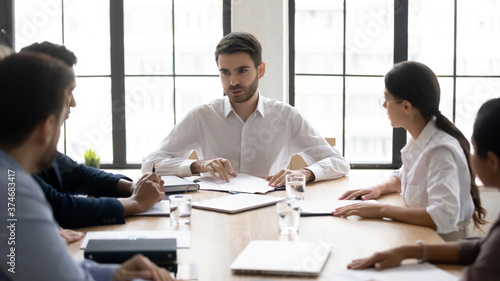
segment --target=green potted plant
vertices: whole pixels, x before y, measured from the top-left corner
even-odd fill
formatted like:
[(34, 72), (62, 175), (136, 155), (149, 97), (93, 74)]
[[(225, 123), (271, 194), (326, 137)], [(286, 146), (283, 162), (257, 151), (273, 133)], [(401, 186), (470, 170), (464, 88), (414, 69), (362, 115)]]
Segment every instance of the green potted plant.
[(88, 150), (84, 152), (85, 164), (87, 166), (96, 167), (94, 168), (99, 168), (100, 164), (100, 157), (94, 149), (93, 151), (90, 147)]

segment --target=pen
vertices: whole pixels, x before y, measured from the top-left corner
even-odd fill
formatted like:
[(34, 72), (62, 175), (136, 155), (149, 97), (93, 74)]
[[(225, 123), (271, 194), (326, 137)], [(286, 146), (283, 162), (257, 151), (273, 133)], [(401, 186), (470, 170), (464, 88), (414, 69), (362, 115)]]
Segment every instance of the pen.
[(156, 163), (154, 163), (153, 162), (152, 173), (155, 173), (156, 169)]

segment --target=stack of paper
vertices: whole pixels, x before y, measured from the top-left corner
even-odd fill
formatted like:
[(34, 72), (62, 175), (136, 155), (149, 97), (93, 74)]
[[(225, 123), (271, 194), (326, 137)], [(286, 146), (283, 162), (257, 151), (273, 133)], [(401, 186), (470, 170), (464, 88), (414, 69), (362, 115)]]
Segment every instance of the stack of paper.
[(226, 182), (220, 179), (215, 180), (210, 177), (205, 177), (199, 178), (200, 190), (210, 190), (231, 192), (252, 193), (266, 193), (275, 190), (275, 187), (268, 186), (269, 182), (267, 180), (257, 177), (245, 174), (239, 174), (235, 177), (230, 177), (230, 182)]
[(366, 281), (370, 280), (383, 281), (399, 281), (403, 280), (408, 281), (458, 281), (459, 278), (444, 271), (429, 263), (405, 265), (397, 267), (378, 271), (373, 268), (360, 270), (349, 270), (335, 273), (329, 272), (322, 273), (322, 275), (326, 280), (345, 281)]

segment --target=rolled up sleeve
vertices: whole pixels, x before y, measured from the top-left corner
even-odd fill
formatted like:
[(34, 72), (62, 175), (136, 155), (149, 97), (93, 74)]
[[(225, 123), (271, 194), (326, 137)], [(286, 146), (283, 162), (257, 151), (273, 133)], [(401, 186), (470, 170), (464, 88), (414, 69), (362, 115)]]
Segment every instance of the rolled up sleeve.
[(428, 177), (428, 186), (427, 188), (429, 204), (426, 210), (436, 225), (438, 233), (449, 233), (458, 230), (457, 225), (459, 221), (460, 209), (460, 193), (458, 177), (459, 172), (452, 154), (446, 147), (434, 150), (430, 159), (430, 163)]

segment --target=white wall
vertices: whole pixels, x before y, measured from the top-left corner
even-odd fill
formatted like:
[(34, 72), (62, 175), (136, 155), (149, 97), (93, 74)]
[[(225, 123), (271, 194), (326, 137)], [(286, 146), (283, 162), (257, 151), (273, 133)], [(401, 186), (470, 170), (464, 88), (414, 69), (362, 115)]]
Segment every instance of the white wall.
[(232, 0), (232, 31), (243, 31), (253, 33), (261, 43), (263, 50), (263, 60), (266, 64), (266, 73), (259, 83), (259, 89), (263, 96), (282, 101), (287, 101), (288, 95), (287, 87), (288, 83), (288, 48), (287, 44), (288, 32), (287, 19), (288, 13), (288, 0)]

